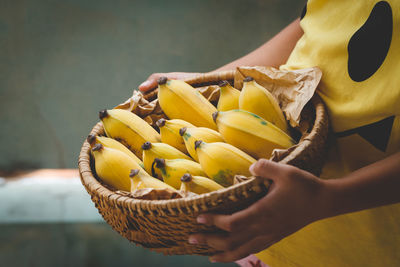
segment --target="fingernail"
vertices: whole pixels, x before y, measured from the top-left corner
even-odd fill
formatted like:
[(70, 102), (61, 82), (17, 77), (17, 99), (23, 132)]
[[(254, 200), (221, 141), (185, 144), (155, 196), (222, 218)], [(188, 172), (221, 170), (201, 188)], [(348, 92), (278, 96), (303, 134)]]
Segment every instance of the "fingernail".
[(150, 86), (151, 82), (147, 80), (145, 81), (138, 86), (140, 87), (146, 87)]
[(197, 220), (197, 223), (204, 224), (208, 223), (207, 222), (206, 217), (202, 215), (199, 215), (196, 220)]
[(256, 163), (253, 163), (249, 168), (249, 170), (252, 174), (254, 170), (253, 170), (255, 166)]
[(192, 244), (198, 244), (198, 240), (194, 237), (190, 236), (188, 240), (189, 243)]

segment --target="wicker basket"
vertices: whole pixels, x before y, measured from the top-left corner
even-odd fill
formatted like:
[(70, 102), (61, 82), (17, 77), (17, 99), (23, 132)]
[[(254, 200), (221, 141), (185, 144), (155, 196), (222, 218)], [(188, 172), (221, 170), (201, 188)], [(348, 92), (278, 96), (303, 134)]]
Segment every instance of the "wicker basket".
[[(260, 198), (267, 193), (267, 186), (261, 178), (254, 178), (221, 190), (193, 197), (168, 200), (144, 200), (134, 199), (125, 195), (110, 190), (106, 187), (96, 178), (91, 157), (89, 144), (85, 141), (82, 146), (78, 162), (82, 182), (99, 212), (107, 223), (122, 236), (133, 242), (149, 249), (169, 255), (176, 254), (187, 254), (210, 255), (216, 252), (213, 248), (203, 245), (192, 245), (187, 242), (189, 234), (199, 232), (214, 232), (218, 229), (196, 223), (196, 215), (207, 212), (215, 212), (228, 214), (246, 207)], [(320, 173), (326, 147), (328, 132), (328, 120), (324, 106), (319, 97), (314, 96), (307, 108), (312, 110), (313, 123), (312, 130), (307, 134), (293, 151), (279, 162), (296, 166), (316, 174)], [(200, 86), (217, 83), (222, 80), (233, 81), (234, 71), (227, 71), (211, 74), (204, 74), (186, 81), (194, 86)], [(104, 131), (100, 121), (92, 130), (90, 134), (103, 135)], [(157, 98), (157, 89), (145, 95), (146, 99), (151, 100)]]

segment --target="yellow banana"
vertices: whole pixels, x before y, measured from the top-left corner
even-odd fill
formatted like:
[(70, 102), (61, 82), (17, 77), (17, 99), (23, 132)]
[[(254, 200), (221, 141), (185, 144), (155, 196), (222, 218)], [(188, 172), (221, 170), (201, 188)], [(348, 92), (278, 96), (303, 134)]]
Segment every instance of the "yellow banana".
[(143, 161), (145, 170), (153, 176), (161, 179), (162, 175), (160, 170), (153, 168), (153, 163), (155, 158), (176, 159), (180, 159), (178, 158), (184, 159), (191, 160), (191, 158), (177, 149), (167, 144), (161, 143), (154, 143), (146, 142), (142, 145), (143, 153)]
[(142, 158), (142, 151), (141, 146), (145, 141), (154, 142), (158, 142), (161, 140), (160, 136), (157, 131), (153, 128), (146, 122), (138, 116), (131, 112), (126, 110), (118, 109), (114, 109), (110, 110), (104, 110), (100, 111), (99, 116), (103, 123), (105, 131), (107, 136), (121, 142), (133, 152), (134, 152), (137, 157)]
[(175, 191), (175, 189), (167, 184), (149, 175), (145, 172), (141, 170), (137, 169), (132, 169), (129, 175), (131, 179), (131, 192), (138, 189), (148, 188), (161, 189), (170, 189), (174, 191)]
[(217, 108), (220, 111), (225, 111), (239, 108), (239, 101), (240, 91), (231, 86), (227, 80), (223, 81), (219, 84), (220, 90), (220, 96), (218, 101)]
[(170, 145), (176, 148), (182, 152), (184, 153), (188, 153), (182, 137), (179, 133), (179, 130), (183, 127), (195, 127), (190, 123), (179, 119), (175, 119), (169, 120), (161, 119), (156, 122), (156, 123), (160, 130), (161, 140), (162, 142)]
[(160, 170), (162, 174), (163, 180), (166, 183), (177, 189), (179, 189), (181, 185), (180, 179), (185, 173), (189, 173), (195, 175), (206, 176), (205, 172), (202, 169), (200, 164), (190, 160), (184, 159), (169, 159), (155, 158), (154, 163), (156, 168)]
[(288, 133), (287, 122), (280, 107), (278, 102), (274, 96), (265, 88), (257, 83), (252, 77), (246, 77), (244, 80), (243, 87), (240, 94), (239, 101), (239, 109), (245, 110), (255, 114), (270, 122), (274, 124), (282, 130)]
[(105, 147), (101, 144), (97, 144), (92, 148), (92, 152), (95, 160), (95, 169), (97, 174), (102, 181), (107, 184), (118, 190), (131, 191), (131, 181), (129, 178), (129, 174), (132, 169), (141, 169), (140, 171), (144, 173), (146, 172), (139, 166), (139, 164), (126, 154), (116, 149)]
[(256, 160), (241, 150), (229, 144), (221, 142), (207, 143), (197, 139), (195, 146), (199, 161), (202, 168), (208, 176), (216, 182), (223, 186), (229, 186), (233, 184), (233, 179), (235, 175), (239, 175), (250, 176), (249, 168), (251, 164), (255, 163)]
[(273, 124), (266, 121), (257, 115), (243, 110), (232, 110), (230, 111), (213, 113), (213, 116), (218, 126), (219, 131), (226, 142), (242, 150), (255, 158), (269, 158), (273, 150), (277, 148), (284, 149), (291, 147), (295, 143), (291, 137)]
[(187, 173), (181, 177), (181, 185), (180, 190), (183, 191), (187, 191), (192, 192), (197, 194), (201, 194), (210, 192), (218, 190), (224, 188), (224, 187), (212, 180), (206, 177), (200, 176), (192, 176), (191, 174)]
[(194, 144), (196, 140), (202, 140), (205, 142), (224, 142), (223, 138), (222, 137), (218, 132), (208, 128), (202, 127), (185, 127), (181, 129), (180, 130), (180, 134), (183, 138), (186, 148), (192, 158), (196, 160), (198, 163), (198, 159)]
[(158, 100), (161, 107), (165, 114), (171, 119), (181, 119), (199, 127), (207, 127), (216, 130), (216, 126), (212, 118), (212, 113), (218, 110), (208, 101), (208, 100), (195, 89), (192, 86), (181, 80), (169, 80), (165, 77), (161, 77), (158, 81)]
[(111, 138), (102, 136), (97, 136), (92, 134), (87, 137), (88, 144), (89, 143), (92, 148), (97, 144), (101, 144), (105, 147), (111, 148), (119, 150), (124, 153), (131, 157), (134, 161), (138, 163), (140, 167), (144, 169), (144, 167), (143, 163), (134, 153), (121, 143)]

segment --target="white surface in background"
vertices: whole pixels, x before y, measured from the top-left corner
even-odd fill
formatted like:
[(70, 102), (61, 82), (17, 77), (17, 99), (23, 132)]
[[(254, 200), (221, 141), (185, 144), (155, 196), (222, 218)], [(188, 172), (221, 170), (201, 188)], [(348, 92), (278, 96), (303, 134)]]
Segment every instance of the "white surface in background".
[(43, 178), (35, 177), (28, 177), (15, 180), (8, 180), (0, 177), (0, 223), (29, 223), (60, 222), (97, 222), (103, 220), (94, 205), (85, 189), (81, 183), (79, 177), (70, 178), (50, 177)]

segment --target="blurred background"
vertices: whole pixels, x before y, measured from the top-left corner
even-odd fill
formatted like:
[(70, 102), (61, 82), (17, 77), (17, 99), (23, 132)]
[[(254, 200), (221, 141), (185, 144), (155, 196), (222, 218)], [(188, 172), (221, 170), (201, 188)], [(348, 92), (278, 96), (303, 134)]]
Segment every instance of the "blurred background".
[[(153, 72), (185, 71), (190, 72), (208, 72), (250, 52), (272, 37), (301, 13), (305, 1), (287, 0), (191, 0), (183, 1), (141, 0), (118, 0), (114, 1), (100, 0), (0, 0), (0, 242), (0, 261), (6, 266), (186, 266), (206, 266), (210, 264), (205, 257), (189, 256), (165, 256), (137, 247), (121, 237), (103, 222), (79, 180), (77, 169), (77, 160), (81, 145), (92, 127), (98, 120), (98, 111), (105, 108), (111, 108), (124, 101), (131, 96), (133, 90)], [(220, 264), (220, 266), (236, 266), (233, 264)]]

